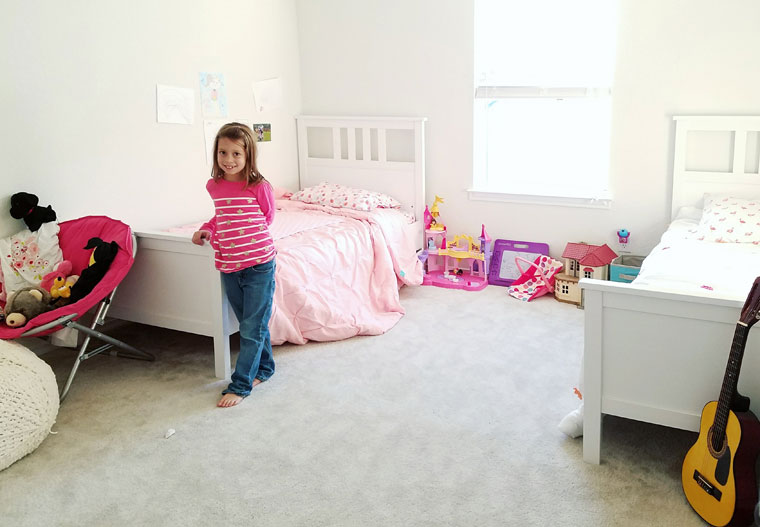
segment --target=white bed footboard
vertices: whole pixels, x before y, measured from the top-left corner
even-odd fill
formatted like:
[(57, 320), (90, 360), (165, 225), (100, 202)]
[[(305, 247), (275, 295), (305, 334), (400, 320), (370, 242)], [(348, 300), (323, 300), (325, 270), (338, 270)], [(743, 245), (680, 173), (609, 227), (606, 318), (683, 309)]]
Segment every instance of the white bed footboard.
[[(584, 292), (585, 320), (584, 367), (584, 416), (583, 455), (587, 462), (598, 464), (600, 460), (602, 417), (607, 414), (693, 431), (698, 431), (701, 412), (705, 402), (718, 399), (735, 328), (744, 302), (734, 300), (657, 291), (631, 284), (584, 279), (580, 282)], [(760, 413), (760, 383), (756, 374), (760, 369), (760, 330), (750, 331), (739, 382), (739, 393), (751, 398), (751, 408), (756, 414)]]
[(215, 376), (219, 378), (228, 378), (231, 372), (230, 367), (229, 336), (238, 331), (237, 319), (232, 312), (222, 287), (220, 274), (214, 267), (213, 252), (210, 245), (200, 246), (194, 245), (188, 236), (163, 232), (137, 232), (139, 250), (133, 266), (121, 285), (108, 315), (120, 319), (213, 337), (214, 341)]

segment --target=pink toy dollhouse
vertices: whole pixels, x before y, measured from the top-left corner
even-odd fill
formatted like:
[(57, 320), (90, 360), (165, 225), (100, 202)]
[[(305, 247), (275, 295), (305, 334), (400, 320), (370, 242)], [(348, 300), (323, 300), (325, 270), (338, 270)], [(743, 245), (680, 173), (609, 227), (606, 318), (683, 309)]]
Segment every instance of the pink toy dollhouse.
[(589, 278), (607, 280), (609, 272), (609, 265), (618, 255), (605, 244), (599, 246), (582, 243), (568, 243), (562, 255), (565, 272), (555, 276), (555, 298), (561, 301), (579, 305), (583, 302), (579, 282), (580, 278)]
[(433, 227), (425, 230), (425, 274), (423, 280), (423, 285), (434, 285), (440, 287), (476, 291), (485, 288), (488, 283), (488, 269), (491, 258), (491, 239), (487, 233), (484, 225), (481, 226), (481, 234), (477, 242), (469, 235), (456, 235), (452, 241), (448, 242), (446, 236), (448, 231), (440, 222)]
[(608, 267), (610, 263), (617, 255), (610, 247), (605, 244), (599, 246), (582, 243), (568, 243), (562, 255), (564, 260), (566, 273), (581, 278), (590, 278), (604, 280), (608, 279)]

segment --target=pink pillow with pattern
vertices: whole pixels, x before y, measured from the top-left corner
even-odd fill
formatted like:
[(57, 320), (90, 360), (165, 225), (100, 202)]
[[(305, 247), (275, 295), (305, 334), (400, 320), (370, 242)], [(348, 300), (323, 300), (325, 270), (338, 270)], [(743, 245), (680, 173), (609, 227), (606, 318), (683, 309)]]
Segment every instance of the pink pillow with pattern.
[(392, 197), (382, 193), (361, 189), (353, 188), (338, 184), (322, 182), (318, 185), (300, 190), (289, 199), (307, 203), (363, 211), (368, 211), (378, 208), (386, 208), (399, 209), (402, 205)]
[(745, 199), (716, 195), (705, 195), (703, 212), (697, 232), (698, 239), (711, 242), (728, 243), (749, 243), (760, 244), (760, 200)]

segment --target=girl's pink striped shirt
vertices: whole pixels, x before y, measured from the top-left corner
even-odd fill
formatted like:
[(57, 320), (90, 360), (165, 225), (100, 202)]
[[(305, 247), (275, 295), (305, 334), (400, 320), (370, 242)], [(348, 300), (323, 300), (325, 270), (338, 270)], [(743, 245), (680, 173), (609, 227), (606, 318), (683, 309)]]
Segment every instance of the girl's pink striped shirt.
[(274, 245), (268, 227), (273, 221), (275, 210), (272, 186), (266, 181), (244, 188), (244, 183), (210, 179), (206, 186), (215, 206), (215, 216), (202, 225), (201, 229), (211, 232), (211, 245), (215, 252), (215, 263), (218, 270), (228, 273), (270, 261), (275, 257)]

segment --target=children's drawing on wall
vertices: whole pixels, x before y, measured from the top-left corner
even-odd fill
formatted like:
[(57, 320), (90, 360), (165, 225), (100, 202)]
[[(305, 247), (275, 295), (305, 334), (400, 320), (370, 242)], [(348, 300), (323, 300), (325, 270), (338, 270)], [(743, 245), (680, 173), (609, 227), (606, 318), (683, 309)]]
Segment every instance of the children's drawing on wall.
[(278, 110), (282, 105), (282, 85), (280, 77), (266, 80), (254, 82), (252, 86), (254, 95), (254, 104), (257, 112)]
[(194, 92), (192, 89), (156, 84), (156, 91), (157, 123), (168, 123), (192, 125), (194, 118)]
[(257, 141), (262, 142), (271, 141), (271, 123), (262, 123), (258, 124), (254, 123), (253, 126), (253, 130)]
[(203, 117), (226, 117), (228, 113), (226, 90), (223, 74), (217, 73), (209, 73), (199, 72), (200, 82), (200, 95)]
[(213, 150), (214, 142), (217, 132), (222, 126), (228, 122), (228, 119), (204, 119), (203, 123), (206, 151), (207, 165), (213, 165), (214, 158), (215, 156)]

